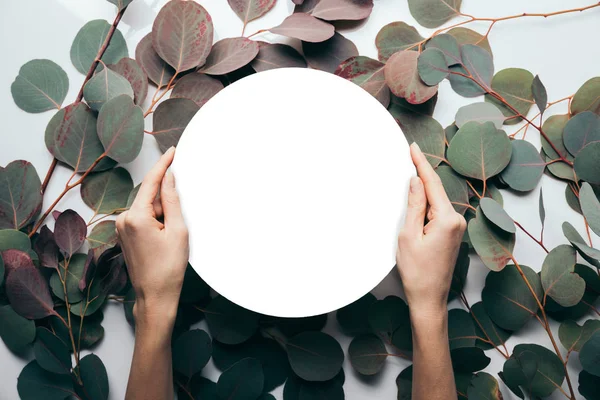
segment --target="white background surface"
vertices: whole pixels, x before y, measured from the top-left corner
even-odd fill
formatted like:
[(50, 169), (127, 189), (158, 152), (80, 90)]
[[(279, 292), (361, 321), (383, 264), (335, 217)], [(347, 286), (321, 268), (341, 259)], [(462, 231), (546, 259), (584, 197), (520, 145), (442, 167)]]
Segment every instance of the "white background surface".
[[(53, 112), (28, 114), (15, 107), (10, 94), (10, 86), (21, 65), (33, 58), (49, 58), (60, 64), (70, 77), (70, 88), (65, 104), (73, 101), (84, 78), (70, 63), (69, 50), (75, 34), (89, 20), (103, 18), (112, 23), (115, 13), (114, 5), (102, 0), (3, 0), (0, 4), (0, 52), (2, 60), (0, 79), (0, 107), (3, 125), (0, 144), (0, 166), (18, 158), (32, 161), (42, 179), (51, 161), (43, 140), (44, 129)], [(512, 20), (496, 24), (490, 37), (496, 71), (509, 67), (523, 67), (540, 76), (548, 89), (550, 101), (571, 95), (588, 79), (600, 74), (600, 50), (594, 41), (600, 33), (600, 8), (580, 14), (561, 15), (550, 19), (534, 18)], [(107, 367), (110, 383), (111, 399), (123, 399), (133, 347), (133, 335), (124, 318), (121, 304), (108, 304), (103, 324), (106, 330), (105, 338), (95, 350)], [(343, 24), (350, 28), (341, 32), (355, 42), (361, 54), (376, 58), (375, 37), (380, 28), (387, 23), (400, 20), (418, 26), (411, 17), (405, 0), (376, 0), (372, 16), (363, 24)], [(463, 12), (482, 17), (498, 17), (526, 12), (548, 12), (593, 4), (594, 0), (517, 0), (491, 1), (463, 0)], [(346, 399), (396, 399), (395, 377), (409, 362), (399, 359), (390, 359), (382, 372), (374, 378), (366, 380), (356, 375), (346, 359)], [(552, 247), (565, 242), (560, 227), (563, 221), (568, 220), (583, 233), (583, 219), (568, 207), (564, 199), (564, 184), (545, 176), (542, 181), (547, 208), (546, 245)], [(130, 46), (129, 51), (133, 57), (136, 43), (150, 30), (154, 17), (166, 0), (134, 0), (119, 26)], [(505, 206), (510, 215), (536, 235), (540, 227), (537, 208), (538, 189), (529, 194), (519, 196), (504, 191)], [(242, 23), (229, 8), (225, 0), (200, 0), (212, 16), (215, 27), (215, 40), (240, 35)], [(16, 378), (28, 360), (17, 358), (0, 342), (0, 399), (17, 399)], [(451, 123), (459, 106), (472, 102), (454, 94), (445, 81), (440, 88), (440, 96), (434, 116), (444, 126)], [(517, 260), (539, 271), (545, 253), (519, 230), (515, 252)], [(160, 154), (152, 137), (146, 137), (141, 156), (127, 167), (137, 184)], [(247, 33), (279, 24), (292, 10), (291, 1), (279, 0), (277, 6), (264, 17), (249, 24)], [(487, 270), (474, 256), (465, 292), (471, 303), (479, 300)], [(510, 351), (517, 343), (530, 342), (551, 346), (543, 330), (533, 321), (507, 342)], [(45, 207), (58, 195), (71, 172), (59, 166), (53, 177), (45, 198)], [(81, 201), (76, 189), (68, 194), (59, 205), (58, 209), (75, 208), (87, 219), (93, 214)], [(397, 276), (393, 273), (373, 291), (378, 298), (400, 292)], [(339, 333), (334, 315), (330, 315), (325, 331), (336, 336), (346, 352), (350, 339)], [(502, 367), (503, 358), (492, 351), (487, 351), (493, 362), (486, 370), (496, 376)], [(572, 379), (576, 390), (579, 359), (575, 355), (570, 361)], [(213, 380), (219, 376), (210, 363), (204, 373)], [(467, 26), (484, 33), (488, 23), (474, 23)], [(539, 147), (538, 134), (531, 129), (527, 137)], [(505, 400), (515, 398), (505, 386), (500, 384)], [(567, 110), (564, 104), (553, 107), (548, 115)], [(422, 36), (429, 36), (433, 31), (417, 27)], [(281, 400), (282, 387), (273, 392)], [(262, 35), (267, 39), (276, 39), (275, 35)], [(564, 398), (558, 392), (552, 398)]]

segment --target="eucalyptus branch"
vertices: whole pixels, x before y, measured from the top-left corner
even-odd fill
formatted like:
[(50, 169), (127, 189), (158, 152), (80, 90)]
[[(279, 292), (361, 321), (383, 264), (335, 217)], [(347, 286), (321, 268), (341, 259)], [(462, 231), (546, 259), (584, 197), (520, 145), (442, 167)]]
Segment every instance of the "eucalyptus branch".
[[(549, 102), (544, 110), (544, 112), (548, 110), (551, 107), (555, 105), (568, 100), (570, 106), (570, 102), (574, 96), (575, 95), (572, 95), (568, 96), (552, 102)], [(526, 123), (516, 131), (512, 134), (508, 135), (512, 138), (513, 138), (519, 133), (524, 130), (525, 130), (522, 139), (524, 139), (526, 135), (528, 129), (530, 125)], [(542, 112), (540, 111), (531, 119), (533, 120), (539, 117), (541, 118), (542, 116)], [(542, 122), (543, 121), (540, 121), (540, 126)]]
[(153, 112), (153, 109), (155, 105), (159, 102), (170, 89), (172, 89), (174, 81), (178, 74), (178, 72), (176, 72), (170, 80), (167, 85), (164, 91), (157, 97), (156, 95), (159, 91), (161, 87), (157, 88), (157, 89), (153, 97), (152, 101), (150, 105), (143, 115), (144, 119), (146, 117)]
[(543, 250), (547, 253), (549, 253), (549, 251), (545, 246), (542, 241), (537, 239), (530, 233), (518, 222), (513, 220), (513, 221), (518, 228), (520, 229), (535, 242), (540, 246), (541, 246)]
[[(108, 32), (106, 37), (95, 58), (83, 82), (76, 98), (75, 103), (80, 102), (83, 98), (83, 91), (86, 84), (92, 77), (96, 69), (99, 62), (107, 49), (119, 23), (121, 20), (123, 15), (127, 8), (127, 6), (118, 12)], [(43, 195), (47, 187), (57, 165), (58, 161), (55, 157), (52, 162), (43, 181), (41, 188), (41, 194)]]

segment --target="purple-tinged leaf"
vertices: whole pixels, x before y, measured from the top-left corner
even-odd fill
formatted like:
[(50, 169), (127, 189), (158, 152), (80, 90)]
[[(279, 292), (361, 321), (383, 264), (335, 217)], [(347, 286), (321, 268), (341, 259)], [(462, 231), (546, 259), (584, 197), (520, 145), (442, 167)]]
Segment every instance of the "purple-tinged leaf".
[(292, 2), (296, 5), (302, 5), (304, 2), (304, 0), (292, 0)]
[(366, 18), (371, 14), (373, 7), (373, 0), (320, 0), (315, 6), (311, 14), (315, 17), (325, 20), (331, 21), (342, 20), (362, 20)]
[(147, 97), (148, 87), (148, 77), (144, 71), (134, 59), (128, 58), (121, 58), (117, 64), (111, 64), (107, 66), (109, 68), (122, 76), (129, 81), (133, 90), (135, 104), (141, 105)]
[(27, 252), (21, 250), (15, 249), (8, 249), (1, 253), (4, 264), (4, 267), (7, 275), (10, 275), (10, 273), (20, 268), (27, 267), (34, 267), (33, 261)]
[(115, 5), (116, 5), (119, 11), (123, 10), (126, 7), (133, 1), (131, 0), (106, 0)]
[(272, 69), (288, 67), (294, 67), (305, 68), (307, 64), (303, 56), (292, 47), (284, 44), (274, 44), (263, 42), (259, 42), (259, 52), (256, 58), (249, 64), (258, 72), (260, 72)]
[(58, 261), (59, 249), (54, 239), (54, 235), (45, 224), (41, 229), (39, 234), (34, 244), (34, 249), (39, 257), (41, 267), (54, 268), (58, 268)]
[(152, 43), (157, 54), (178, 72), (180, 72), (203, 65), (211, 49), (213, 38), (213, 26), (211, 17), (203, 7), (194, 1), (171, 0), (161, 9), (154, 21), (152, 32)]
[(61, 213), (61, 212), (57, 210), (53, 210), (51, 214), (55, 221), (57, 220)]
[(390, 91), (385, 81), (384, 70), (385, 64), (379, 61), (363, 56), (356, 56), (348, 59), (338, 66), (334, 73), (339, 76), (348, 80), (358, 85), (364, 89), (377, 99), (383, 106), (387, 108), (390, 102)]
[(318, 19), (310, 15), (302, 13), (295, 13), (286, 18), (280, 25), (270, 29), (270, 32), (281, 35), (302, 40), (308, 42), (322, 42), (332, 37), (335, 32), (333, 25)]
[(384, 69), (385, 79), (391, 91), (397, 96), (404, 98), (411, 104), (422, 104), (434, 96), (437, 92), (439, 86), (428, 86), (423, 83), (418, 72), (418, 52), (408, 51), (402, 51), (394, 54), (388, 61)]
[(310, 67), (328, 72), (333, 73), (342, 62), (348, 59), (359, 55), (358, 49), (353, 42), (336, 32), (333, 37), (323, 42), (317, 43), (303, 42), (302, 47), (305, 57)]
[(227, 0), (230, 6), (236, 14), (243, 22), (245, 27), (247, 23), (260, 17), (264, 15), (273, 8), (277, 0)]
[(313, 10), (316, 6), (321, 0), (304, 0), (298, 3), (294, 2), (296, 5), (294, 8), (294, 13), (304, 13), (311, 14)]
[(179, 98), (169, 99), (159, 104), (153, 115), (153, 135), (157, 142), (160, 149), (163, 153), (172, 146), (176, 146), (185, 128), (199, 108), (197, 104), (191, 100)]
[(0, 167), (0, 229), (20, 229), (26, 226), (34, 220), (40, 212), (42, 204), (41, 183), (38, 175), (33, 165), (27, 161), (21, 160), (17, 160), (10, 163), (4, 168)]
[(14, 310), (23, 317), (30, 319), (38, 319), (57, 314), (53, 308), (53, 304), (49, 289), (48, 283), (41, 274), (39, 270), (33, 266), (24, 266), (13, 271), (9, 274), (6, 280), (6, 294)]
[(156, 52), (152, 44), (152, 34), (150, 33), (143, 37), (136, 48), (136, 52), (135, 54), (136, 60), (147, 75), (149, 79), (153, 81), (158, 87), (165, 87), (175, 74), (175, 70), (163, 60), (160, 57)]
[(229, 38), (223, 39), (214, 44), (205, 64), (199, 71), (203, 73), (213, 75), (223, 75), (236, 70), (250, 63), (256, 56), (259, 50), (257, 42), (251, 40), (243, 37), (237, 38)]
[(116, 245), (118, 241), (115, 221), (101, 221), (93, 227), (87, 238), (88, 241), (95, 260), (98, 260), (99, 256), (106, 250)]
[(190, 73), (179, 80), (175, 86), (169, 98), (185, 98), (194, 101), (200, 108), (217, 93), (225, 87), (223, 85), (219, 80), (203, 74), (197, 73)]
[(84, 292), (88, 285), (94, 277), (96, 273), (96, 264), (94, 258), (94, 252), (91, 248), (88, 252), (84, 266), (82, 275), (80, 280), (78, 284), (78, 287), (81, 292)]
[(134, 160), (138, 155), (141, 150), (144, 134), (144, 122), (143, 111), (139, 106), (135, 105), (131, 97), (127, 95), (121, 95), (106, 102), (100, 111), (97, 124), (98, 135), (106, 153), (109, 157), (120, 163), (128, 163)]
[(127, 283), (127, 274), (124, 257), (120, 246), (115, 246), (107, 250), (99, 257), (95, 272), (95, 280), (100, 286), (100, 293), (105, 294), (118, 293), (124, 288)]
[(73, 255), (83, 244), (85, 240), (87, 232), (87, 226), (84, 220), (75, 211), (68, 209), (61, 213), (61, 214), (56, 221), (54, 233), (54, 237), (57, 245), (67, 256)]

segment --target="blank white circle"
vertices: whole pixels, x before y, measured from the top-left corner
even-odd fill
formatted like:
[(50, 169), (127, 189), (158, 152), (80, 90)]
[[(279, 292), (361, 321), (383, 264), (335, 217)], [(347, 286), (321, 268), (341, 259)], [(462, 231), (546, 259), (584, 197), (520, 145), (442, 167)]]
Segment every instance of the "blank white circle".
[(357, 85), (335, 75), (311, 69), (283, 68), (254, 74), (236, 82), (222, 90), (202, 107), (187, 126), (178, 144), (173, 167), (183, 210), (190, 234), (190, 263), (201, 277), (217, 292), (242, 307), (267, 315), (286, 317), (303, 317), (326, 313), (340, 308), (358, 299), (377, 285), (394, 266), (398, 232), (403, 222), (410, 177), (415, 175), (406, 140), (395, 120), (377, 100)]

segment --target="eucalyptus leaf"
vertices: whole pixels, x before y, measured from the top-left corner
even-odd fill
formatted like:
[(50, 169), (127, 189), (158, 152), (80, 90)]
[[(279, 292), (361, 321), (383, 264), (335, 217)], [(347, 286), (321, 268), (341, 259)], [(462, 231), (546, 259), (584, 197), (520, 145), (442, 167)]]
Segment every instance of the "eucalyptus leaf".
[(327, 322), (328, 317), (327, 313), (310, 317), (290, 318), (276, 318), (274, 322), (276, 327), (285, 335), (289, 337), (294, 336), (305, 331), (321, 331)]
[(524, 375), (526, 379), (524, 386), (528, 387), (530, 393), (534, 396), (543, 397), (547, 397), (554, 392), (557, 388), (561, 386), (565, 376), (565, 371), (562, 363), (555, 353), (537, 344), (519, 344), (514, 348), (512, 357), (521, 358), (525, 352), (533, 355), (537, 361), (537, 368), (532, 371), (531, 375), (527, 371)]
[[(502, 328), (511, 331), (517, 331), (527, 323), (531, 318), (535, 316), (539, 309), (538, 304), (520, 274), (516, 266), (510, 265), (499, 272), (490, 271), (486, 279), (484, 288), (482, 292), (482, 301), (486, 311), (493, 322)], [(525, 277), (533, 289), (537, 299), (541, 301), (543, 294), (542, 284), (538, 275), (529, 267), (522, 265), (520, 267)]]
[(465, 179), (454, 171), (451, 167), (445, 165), (441, 165), (436, 168), (436, 172), (440, 178), (446, 193), (456, 212), (464, 215), (468, 208), (469, 200), (469, 195), (467, 183)]
[(420, 54), (418, 58), (418, 73), (423, 82), (429, 86), (435, 86), (448, 76), (449, 72), (446, 60), (446, 57), (444, 53), (438, 49), (434, 48), (428, 48)]
[(114, 64), (107, 65), (107, 67), (124, 77), (131, 85), (134, 95), (134, 101), (136, 105), (142, 105), (147, 96), (148, 88), (148, 77), (136, 60), (126, 57)]
[(390, 91), (385, 81), (384, 70), (385, 64), (365, 56), (356, 56), (347, 59), (338, 66), (334, 73), (343, 78), (347, 79), (363, 88), (379, 101), (386, 109), (390, 102)]
[(59, 263), (59, 269), (53, 272), (49, 282), (50, 286), (54, 295), (64, 301), (66, 300), (65, 294), (61, 278), (65, 280), (65, 284), (69, 303), (76, 303), (84, 299), (84, 295), (79, 289), (79, 283), (82, 278), (84, 273), (84, 269), (87, 257), (85, 254), (78, 253), (73, 255), (68, 262), (64, 260)]
[(11, 86), (11, 92), (16, 105), (20, 108), (27, 112), (34, 113), (38, 113), (53, 109), (53, 108), (60, 109), (68, 91), (69, 85), (68, 76), (62, 68), (51, 60), (39, 59), (35, 59), (26, 63), (21, 67), (17, 76)]
[(317, 43), (303, 42), (302, 49), (308, 65), (313, 68), (333, 73), (341, 63), (348, 59), (359, 55), (358, 49), (354, 43), (340, 34), (336, 32), (333, 37), (323, 42)]
[(397, 400), (412, 400), (412, 385), (413, 365), (410, 365), (402, 371), (396, 378), (397, 394)]
[(396, 296), (391, 295), (372, 304), (369, 311), (368, 321), (372, 331), (386, 340), (386, 342), (391, 343), (394, 332), (406, 325), (410, 326), (410, 319), (408, 307), (404, 300)]
[(468, 122), (473, 121), (480, 123), (493, 122), (497, 129), (501, 129), (503, 125), (505, 118), (501, 111), (497, 107), (490, 103), (482, 102), (474, 103), (461, 107), (456, 114), (455, 123), (459, 129)]
[(213, 41), (213, 28), (212, 19), (204, 7), (194, 1), (174, 0), (165, 4), (159, 12), (154, 21), (152, 29), (152, 45), (158, 55), (179, 73), (204, 64), (210, 52)]
[(591, 111), (597, 114), (600, 114), (600, 77), (594, 77), (585, 82), (578, 90), (573, 97), (571, 105), (571, 111), (574, 115), (585, 111)]
[(344, 400), (345, 396), (343, 388), (344, 376), (343, 369), (337, 376), (330, 380), (322, 382), (314, 382), (306, 381), (293, 375), (286, 381), (283, 392), (283, 400), (319, 400), (323, 399), (332, 400)]
[(129, 195), (133, 188), (133, 182), (129, 173), (123, 168), (119, 167), (109, 171), (91, 174), (84, 179), (81, 185), (81, 196), (83, 201), (98, 214), (108, 214), (120, 211), (125, 209)]
[(427, 49), (431, 48), (440, 50), (444, 54), (446, 62), (446, 66), (450, 66), (462, 63), (459, 43), (455, 37), (446, 33), (434, 36), (427, 42), (426, 47)]
[(487, 367), (492, 359), (486, 356), (483, 350), (477, 347), (461, 347), (452, 350), (451, 355), (452, 365), (455, 373), (474, 372), (479, 371)]
[(94, 254), (94, 258), (97, 260), (100, 255), (106, 250), (115, 246), (118, 240), (116, 233), (116, 226), (115, 221), (110, 220), (108, 221), (101, 221), (93, 227), (87, 238), (90, 248)]
[(472, 244), (478, 254), (485, 265), (493, 271), (501, 271), (509, 260), (511, 260), (515, 242), (515, 234), (508, 233), (498, 228), (487, 220), (480, 208), (477, 208), (476, 217), (470, 220), (468, 224), (468, 233)]
[(318, 19), (308, 14), (302, 13), (294, 13), (286, 18), (281, 24), (268, 30), (273, 33), (289, 37), (299, 39), (306, 42), (322, 42), (332, 37), (335, 32), (333, 25)]
[(571, 155), (576, 156), (590, 143), (595, 143), (600, 141), (600, 116), (590, 111), (585, 111), (572, 117), (566, 124), (564, 128), (563, 137), (564, 145)]
[(582, 347), (579, 356), (583, 369), (587, 372), (591, 374), (596, 376), (600, 376), (600, 330), (595, 332), (594, 332)]
[(20, 353), (27, 348), (27, 346), (34, 341), (36, 334), (36, 328), (34, 322), (23, 317), (16, 313), (10, 305), (0, 306), (0, 320), (3, 322), (0, 325), (0, 336), (8, 349), (16, 353)]
[(476, 338), (475, 325), (469, 313), (461, 309), (452, 309), (448, 311), (448, 337), (451, 350), (463, 347), (473, 347), (476, 343)]
[(286, 347), (288, 354), (288, 358), (293, 371), (301, 378), (310, 381), (326, 381), (336, 376), (342, 367), (344, 358), (344, 354), (337, 340), (327, 334), (320, 332), (303, 332), (288, 340)]
[(600, 202), (597, 197), (593, 189), (589, 183), (585, 182), (581, 185), (579, 193), (579, 200), (581, 205), (581, 209), (592, 231), (598, 235), (600, 235)]
[(543, 115), (548, 103), (548, 97), (546, 89), (544, 85), (537, 74), (532, 81), (532, 93), (534, 100), (540, 111), (540, 114)]
[(414, 27), (407, 24), (401, 21), (397, 21), (388, 24), (382, 27), (378, 33), (375, 40), (378, 51), (378, 57), (380, 61), (385, 62), (395, 53), (406, 50), (417, 50), (418, 44), (424, 42), (425, 40)]
[(503, 398), (502, 394), (500, 391), (497, 380), (490, 374), (483, 372), (478, 372), (472, 379), (468, 388), (467, 395), (469, 400), (502, 400)]
[(133, 0), (106, 0), (108, 1), (116, 6), (119, 11), (121, 11), (129, 5)]
[(263, 390), (264, 377), (260, 361), (254, 358), (245, 358), (232, 366), (221, 374), (217, 383), (217, 393), (220, 399), (237, 400), (255, 400), (259, 397)]
[(461, 46), (461, 53), (462, 65), (457, 65), (450, 67), (450, 74), (448, 78), (453, 90), (458, 94), (464, 97), (476, 97), (487, 93), (490, 89), (494, 72), (494, 67), (492, 57), (488, 50), (473, 44), (465, 44)]
[(3, 263), (3, 265), (7, 275), (11, 275), (11, 272), (21, 268), (30, 267), (34, 267), (33, 262), (29, 254), (25, 251), (14, 249), (9, 249), (1, 252)]
[(29, 238), (27, 234), (15, 229), (0, 229), (0, 252), (12, 249), (20, 250), (26, 252), (31, 248), (31, 243)]
[(219, 80), (203, 74), (197, 73), (190, 73), (179, 80), (171, 93), (170, 98), (184, 98), (194, 101), (200, 108), (211, 98), (224, 88), (223, 84)]
[(513, 219), (509, 216), (499, 203), (494, 200), (486, 197), (479, 200), (479, 206), (484, 216), (497, 227), (508, 233), (516, 233), (516, 228)]
[(587, 400), (597, 400), (598, 389), (597, 389), (600, 384), (600, 377), (592, 375), (584, 370), (582, 370), (579, 375), (579, 383), (578, 390), (581, 395)]
[(129, 81), (122, 76), (108, 68), (103, 68), (100, 72), (96, 73), (84, 86), (84, 97), (88, 105), (95, 111), (100, 111), (104, 104), (110, 100), (122, 95), (126, 95), (133, 99), (134, 93)]
[(272, 9), (276, 2), (276, 0), (269, 0), (265, 1), (257, 0), (228, 0), (228, 4), (236, 14), (243, 22), (245, 27), (247, 24), (249, 22), (259, 18), (264, 15)]
[(559, 338), (564, 347), (570, 352), (572, 351), (579, 352), (583, 346), (590, 338), (594, 334), (600, 330), (600, 320), (592, 319), (586, 320), (583, 326), (578, 325), (575, 321), (569, 320), (562, 323), (559, 328)]
[(442, 25), (449, 20), (460, 14), (460, 9), (462, 0), (408, 0), (409, 9), (412, 16), (416, 19), (418, 23), (427, 28), (436, 28)]
[(460, 45), (468, 44), (477, 45), (483, 48), (489, 52), (491, 56), (494, 56), (489, 43), (488, 38), (473, 30), (461, 26), (450, 29), (447, 33), (455, 38)]
[(54, 235), (55, 241), (59, 248), (68, 256), (73, 255), (84, 243), (87, 232), (87, 226), (84, 220), (73, 210), (70, 209), (63, 211), (56, 221), (55, 226)]
[(344, 332), (351, 336), (356, 336), (361, 334), (370, 333), (370, 328), (368, 322), (368, 315), (371, 305), (377, 301), (374, 295), (369, 292), (362, 297), (354, 302), (336, 311), (336, 319)]
[[(540, 137), (543, 149), (546, 155), (553, 160), (559, 158), (559, 155), (573, 162), (573, 157), (567, 150), (564, 145), (563, 136), (564, 129), (571, 117), (568, 113), (564, 115), (553, 115), (546, 119), (542, 125), (542, 129), (550, 141), (548, 141), (542, 136)], [(554, 149), (555, 147), (559, 152), (558, 154)]]
[(450, 290), (448, 298), (448, 302), (459, 296), (462, 292), (466, 283), (470, 263), (469, 252), (469, 248), (468, 244), (463, 242), (460, 246), (459, 252), (457, 258), (454, 268)]
[(251, 338), (258, 328), (259, 315), (234, 304), (222, 296), (216, 296), (209, 304), (206, 309), (206, 320), (213, 339), (225, 344), (233, 345), (242, 343)]
[(251, 67), (258, 72), (260, 72), (272, 69), (290, 67), (305, 68), (307, 65), (306, 61), (302, 55), (294, 48), (288, 45), (276, 43), (259, 42), (259, 53), (250, 63)]
[(153, 135), (157, 142), (160, 150), (164, 153), (172, 146), (176, 146), (185, 128), (200, 107), (194, 101), (184, 98), (175, 98), (169, 99), (159, 104), (153, 114)]
[(585, 281), (573, 271), (576, 263), (576, 252), (573, 247), (566, 245), (560, 245), (548, 253), (542, 265), (541, 276), (542, 284), (547, 295), (553, 299), (559, 304), (564, 307), (570, 307), (575, 305), (582, 299), (586, 286)]
[(373, 6), (373, 0), (369, 0), (353, 1), (349, 2), (345, 0), (320, 0), (313, 9), (311, 13), (314, 17), (328, 21), (345, 20), (361, 20), (367, 18), (371, 13)]
[(588, 246), (583, 238), (577, 231), (570, 223), (565, 221), (562, 225), (563, 234), (567, 239), (584, 259), (597, 268), (600, 268), (600, 251), (592, 247)]
[(98, 134), (107, 155), (112, 159), (120, 163), (128, 163), (132, 161), (137, 157), (141, 150), (144, 133), (144, 120), (143, 113), (140, 107), (135, 105), (131, 97), (127, 95), (123, 94), (107, 101), (99, 112), (97, 124)]
[(41, 399), (50, 400), (63, 400), (69, 396), (76, 396), (73, 386), (73, 382), (71, 377), (66, 375), (56, 374), (47, 371), (40, 367), (37, 361), (33, 360), (25, 366), (19, 375), (17, 383), (17, 389), (21, 400), (37, 400)]
[(177, 337), (173, 343), (173, 368), (188, 378), (201, 371), (209, 361), (212, 353), (212, 348), (211, 339), (205, 331), (198, 329), (188, 331)]
[(6, 294), (14, 310), (23, 317), (30, 319), (37, 319), (56, 314), (53, 308), (53, 303), (47, 281), (36, 267), (32, 266), (23, 266), (11, 272), (8, 276), (5, 283), (6, 289)]
[(418, 67), (418, 61), (419, 55), (417, 52), (405, 51), (394, 53), (387, 61), (384, 70), (385, 81), (394, 95), (404, 98), (411, 104), (421, 104), (432, 98), (436, 94), (438, 89), (437, 85), (431, 86), (425, 85), (419, 76)]
[(444, 158), (445, 144), (445, 134), (441, 125), (434, 118), (423, 116), (419, 116), (412, 118), (408, 117), (401, 120), (399, 124), (409, 144), (416, 142), (419, 146), (421, 150), (425, 155), (431, 166), (435, 168), (441, 163)]
[(348, 348), (348, 355), (353, 368), (362, 375), (375, 375), (381, 370), (387, 357), (387, 351), (384, 343), (379, 337), (373, 334), (364, 334), (353, 339)]
[(210, 288), (188, 263), (184, 276), (184, 280), (180, 296), (180, 302), (191, 304), (198, 303), (209, 296), (210, 292)]
[[(496, 347), (503, 346), (510, 337), (512, 333), (500, 327), (492, 321), (485, 308), (484, 304), (480, 301), (471, 306), (471, 316), (474, 320), (477, 339), (476, 346), (486, 350)], [(492, 342), (487, 344), (484, 340)]]
[[(71, 61), (79, 73), (87, 74), (99, 51), (102, 47), (112, 26), (106, 20), (94, 20), (85, 24), (78, 32), (72, 44), (70, 51)], [(126, 42), (121, 32), (117, 29), (115, 29), (109, 44), (101, 59), (106, 64), (116, 64), (121, 58), (129, 56)]]
[(72, 366), (71, 361), (71, 355), (67, 346), (64, 342), (48, 329), (39, 326), (36, 331), (36, 339), (33, 347), (36, 360), (41, 367), (50, 372), (57, 374), (69, 374)]
[(214, 44), (208, 56), (204, 65), (199, 71), (206, 74), (215, 75), (223, 75), (236, 70), (248, 64), (258, 55), (259, 49), (257, 42), (251, 40), (243, 37), (237, 38), (229, 38), (223, 39)]
[[(491, 88), (522, 115), (526, 116), (531, 107), (534, 103), (532, 89), (534, 77), (529, 71), (518, 68), (509, 68), (500, 71), (494, 75), (491, 84)], [(488, 93), (486, 100), (497, 106), (507, 118), (504, 124), (515, 124), (523, 120), (513, 110)]]
[(109, 382), (106, 369), (100, 358), (94, 354), (89, 354), (81, 359), (79, 369), (82, 382), (88, 395), (89, 400), (107, 400), (109, 397)]
[(86, 289), (84, 293), (84, 299), (77, 303), (71, 305), (70, 309), (73, 314), (79, 317), (86, 317), (94, 314), (103, 306), (106, 299), (106, 295), (104, 292), (100, 282), (94, 280)]
[(597, 161), (600, 157), (600, 142), (592, 142), (580, 151), (575, 159), (574, 166), (574, 170), (578, 177), (590, 183), (591, 184), (600, 185), (600, 165)]
[(4, 168), (0, 167), (0, 229), (14, 229), (18, 230), (26, 226), (34, 220), (40, 212), (42, 205), (41, 182), (35, 168), (30, 162), (22, 160), (17, 160), (10, 163)]
[(546, 166), (546, 165), (539, 152), (530, 142), (523, 140), (513, 140), (511, 143), (512, 149), (511, 158), (507, 168), (503, 170), (500, 176), (505, 183), (512, 189), (518, 191), (530, 191), (534, 189), (540, 181)]
[(148, 77), (152, 81), (159, 87), (165, 87), (175, 74), (175, 70), (156, 53), (152, 44), (152, 33), (149, 33), (141, 39), (136, 48), (135, 57), (137, 62)]

